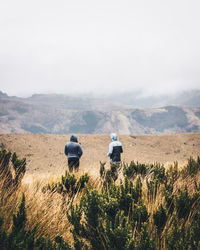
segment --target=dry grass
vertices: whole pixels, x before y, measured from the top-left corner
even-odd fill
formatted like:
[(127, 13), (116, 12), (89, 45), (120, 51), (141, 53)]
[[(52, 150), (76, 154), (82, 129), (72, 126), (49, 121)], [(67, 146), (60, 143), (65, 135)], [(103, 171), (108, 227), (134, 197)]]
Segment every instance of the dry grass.
[[(27, 229), (32, 229), (37, 225), (37, 237), (42, 236), (54, 239), (56, 235), (61, 235), (68, 242), (72, 243), (72, 236), (70, 232), (70, 227), (66, 214), (70, 207), (70, 197), (64, 197), (58, 193), (42, 192), (42, 189), (45, 185), (60, 181), (61, 175), (65, 174), (66, 166), (66, 158), (63, 152), (63, 145), (68, 140), (68, 136), (62, 135), (10, 135), (8, 136), (4, 135), (0, 137), (0, 142), (4, 143), (7, 148), (18, 153), (19, 157), (27, 157), (27, 172), (24, 178), (21, 186), (16, 193), (11, 194), (11, 190), (2, 193), (3, 188), (0, 186), (1, 211), (4, 211), (4, 223), (8, 232), (11, 228), (12, 224), (12, 214), (16, 212), (20, 203), (23, 191), (25, 193), (26, 201), (27, 225)], [(127, 136), (120, 137), (125, 149), (123, 160), (128, 163), (132, 160), (143, 162), (160, 162), (164, 164), (172, 164), (177, 159), (182, 165), (190, 155), (200, 155), (200, 147), (199, 145), (200, 133), (190, 134), (167, 136), (139, 136), (135, 137)], [(84, 173), (88, 173), (90, 177), (89, 186), (101, 191), (101, 183), (99, 176), (100, 161), (107, 161), (106, 167), (108, 168), (109, 164), (106, 157), (107, 147), (109, 143), (109, 137), (104, 135), (90, 135), (89, 137), (82, 135), (79, 140), (83, 141), (82, 146), (84, 149), (84, 154), (81, 160), (80, 171), (75, 175), (78, 177)], [(150, 202), (147, 197), (147, 193), (146, 180), (141, 178), (143, 186), (143, 196), (144, 202), (150, 215), (151, 226), (150, 231), (152, 232), (156, 230), (153, 224), (153, 212), (156, 211), (164, 199), (161, 186), (158, 190), (156, 198)], [(179, 189), (183, 189), (187, 183), (189, 193), (192, 193), (194, 189), (194, 179), (190, 177), (183, 179), (179, 178), (174, 185), (174, 194), (177, 194)], [(81, 193), (78, 193), (75, 197), (73, 203), (80, 202)], [(166, 226), (166, 230), (170, 226), (172, 218), (169, 216)], [(200, 183), (200, 172), (196, 177), (197, 183)], [(174, 153), (176, 148), (180, 148), (180, 153)], [(192, 213), (187, 221), (192, 221)], [(123, 178), (121, 172), (118, 179)], [(166, 152), (172, 152), (167, 155)]]
[[(4, 225), (7, 231), (9, 232), (12, 226), (12, 214), (15, 214), (17, 212), (19, 205), (21, 201), (22, 193), (24, 193), (26, 198), (26, 207), (27, 223), (26, 225), (27, 229), (32, 229), (37, 225), (37, 229), (36, 238), (41, 236), (49, 238), (52, 240), (58, 235), (62, 235), (65, 240), (69, 241), (73, 240), (72, 239), (69, 228), (69, 223), (67, 219), (67, 212), (70, 207), (70, 202), (69, 197), (64, 197), (60, 194), (48, 192), (44, 193), (42, 189), (47, 183), (51, 184), (59, 179), (59, 177), (52, 176), (48, 176), (47, 178), (39, 176), (34, 176), (26, 175), (21, 186), (17, 191), (13, 193), (9, 190), (2, 192), (3, 190), (2, 188), (0, 193), (1, 203), (1, 210), (4, 214)], [(79, 198), (78, 194), (73, 201), (77, 202)]]
[[(22, 197), (22, 193), (26, 194), (25, 195), (26, 201), (26, 208), (27, 222), (26, 226), (27, 230), (32, 229), (37, 226), (36, 238), (42, 236), (54, 240), (57, 235), (61, 236), (68, 242), (72, 243), (72, 236), (70, 232), (70, 225), (67, 218), (67, 213), (69, 210), (72, 202), (71, 198), (67, 195), (62, 195), (57, 193), (53, 193), (49, 191), (44, 192), (43, 189), (47, 184), (51, 184), (56, 183), (61, 180), (61, 176), (57, 175), (48, 174), (47, 176), (43, 175), (36, 175), (26, 174), (23, 180), (21, 185), (17, 191), (13, 193), (9, 193), (9, 191), (0, 192), (1, 204), (2, 204), (1, 209), (4, 213), (4, 225), (9, 232), (12, 226), (12, 214), (15, 214), (17, 211)], [(93, 187), (100, 188), (100, 182), (99, 178), (90, 178), (88, 185), (89, 187)], [(73, 204), (79, 203), (80, 199), (82, 195), (82, 192), (78, 192), (73, 199)], [(75, 173), (76, 178), (80, 177), (81, 173)]]
[[(71, 202), (69, 196), (62, 196), (61, 194), (49, 192), (43, 192), (42, 190), (45, 185), (54, 183), (60, 181), (61, 177), (60, 175), (55, 175), (49, 174), (48, 176), (42, 175), (36, 175), (26, 174), (23, 180), (21, 187), (14, 193), (12, 195), (8, 192), (3, 194), (1, 192), (1, 202), (3, 205), (1, 208), (5, 215), (4, 217), (6, 228), (9, 231), (12, 225), (12, 214), (16, 212), (20, 203), (22, 195), (24, 191), (26, 199), (27, 229), (32, 229), (37, 226), (36, 238), (42, 236), (53, 240), (58, 235), (63, 236), (64, 240), (72, 244), (73, 240), (72, 234), (70, 232), (70, 225), (67, 218), (67, 212), (70, 208)], [(155, 235), (156, 229), (153, 220), (153, 214), (164, 201), (162, 186), (159, 187), (156, 196), (152, 201), (148, 200), (146, 181), (146, 177), (141, 179), (142, 183), (143, 195), (142, 199), (143, 199), (148, 211), (150, 215), (149, 220), (149, 232)], [(194, 179), (189, 177), (184, 180), (180, 178), (174, 183), (174, 194), (177, 194), (179, 189), (183, 189), (186, 184), (188, 185), (188, 191), (193, 193), (194, 187)], [(90, 178), (88, 186), (95, 188), (100, 191), (102, 186), (100, 178)], [(168, 216), (167, 222), (162, 234), (164, 234), (170, 228), (172, 220), (172, 216)], [(73, 203), (79, 203), (82, 193), (79, 193), (74, 197)], [(197, 174), (196, 179), (198, 184), (200, 180), (200, 173)], [(192, 213), (188, 219), (188, 223), (192, 221)], [(120, 171), (118, 182), (122, 175), (122, 170)], [(76, 173), (76, 177), (80, 177), (81, 172)]]
[(67, 219), (66, 212), (68, 208), (64, 203), (62, 196), (56, 193), (46, 192), (47, 193), (42, 192), (42, 188), (48, 183), (54, 182), (56, 178), (51, 178), (50, 175), (47, 179), (36, 177), (31, 182), (27, 183), (25, 178), (25, 183), (22, 185), (22, 190), (25, 194), (26, 200), (27, 223), (27, 227), (30, 228), (37, 226), (37, 236), (42, 236), (46, 237), (50, 236), (50, 239), (54, 239), (56, 235), (62, 235), (66, 238), (69, 238), (70, 233), (66, 234), (66, 229), (69, 225)]
[[(195, 157), (200, 154), (200, 133), (190, 133), (188, 134), (160, 135), (119, 135), (119, 139), (122, 143), (124, 148), (124, 152), (122, 155), (122, 161), (129, 163), (133, 160), (147, 163), (160, 162), (166, 166), (175, 162), (173, 161), (178, 161), (182, 166), (190, 156)], [(36, 174), (44, 174), (46, 175), (51, 174), (60, 175), (64, 173), (67, 167), (67, 159), (64, 153), (64, 146), (67, 141), (69, 141), (70, 135), (59, 135), (37, 134), (4, 134), (0, 136), (0, 145), (4, 145), (6, 149), (16, 153), (21, 158), (26, 157), (27, 161), (27, 173)], [(100, 161), (105, 162), (108, 167), (110, 161), (106, 155), (110, 141), (109, 135), (78, 135), (78, 138), (81, 143), (83, 150), (83, 155), (81, 159), (80, 171), (87, 172), (96, 178), (98, 175)]]

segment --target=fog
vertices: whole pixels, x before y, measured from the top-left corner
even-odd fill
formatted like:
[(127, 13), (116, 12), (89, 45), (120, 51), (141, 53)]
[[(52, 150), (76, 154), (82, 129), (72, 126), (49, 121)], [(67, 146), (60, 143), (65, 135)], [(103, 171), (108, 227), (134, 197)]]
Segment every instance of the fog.
[(58, 1), (44, 0), (27, 1), (23, 0), (1, 0), (0, 5), (0, 89), (10, 95), (26, 96), (35, 93), (93, 94), (116, 93), (137, 91), (145, 95), (156, 94), (168, 94), (180, 91), (186, 91), (190, 89), (200, 89), (200, 34), (199, 30), (200, 24), (200, 1), (173, 0), (165, 1), (154, 0), (138, 1), (117, 0), (85, 1), (78, 0), (74, 1), (62, 0)]

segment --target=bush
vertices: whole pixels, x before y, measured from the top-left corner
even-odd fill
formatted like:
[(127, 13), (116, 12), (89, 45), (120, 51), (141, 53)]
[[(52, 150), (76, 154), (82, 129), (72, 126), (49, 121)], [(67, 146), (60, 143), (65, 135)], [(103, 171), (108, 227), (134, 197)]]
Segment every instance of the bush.
[(184, 179), (185, 178), (188, 176), (194, 177), (197, 173), (199, 170), (200, 172), (200, 158), (198, 155), (196, 162), (194, 158), (193, 160), (193, 157), (191, 157), (188, 159), (188, 163), (187, 164), (183, 169), (181, 172), (181, 173)]
[[(176, 215), (176, 213), (173, 217), (173, 224), (172, 224), (170, 232), (167, 234), (166, 239), (166, 243), (167, 249), (171, 250), (178, 249), (182, 249), (186, 250), (191, 249), (190, 239), (191, 237), (191, 228), (186, 229), (186, 225), (184, 220), (178, 221)], [(198, 249), (196, 248), (191, 248), (194, 249)]]
[(26, 230), (26, 223), (27, 221), (25, 205), (25, 197), (23, 193), (20, 206), (16, 215), (14, 213), (13, 218), (13, 222), (12, 229), (10, 234), (5, 231), (3, 227), (3, 220), (0, 216), (0, 249), (5, 250), (9, 249), (10, 250), (21, 250), (44, 249), (49, 250), (64, 249), (69, 250), (73, 249), (69, 246), (69, 244), (64, 241), (60, 236), (56, 237), (55, 242), (51, 242), (51, 241), (41, 237), (40, 238), (36, 240), (35, 236), (37, 227), (36, 227), (31, 230)]
[(124, 163), (123, 172), (125, 177), (126, 175), (126, 177), (134, 179), (137, 175), (142, 175), (140, 176), (145, 177), (147, 173), (148, 168), (145, 164), (141, 163), (143, 164), (137, 162), (131, 161), (130, 165), (129, 166), (125, 164)]
[[(21, 183), (21, 181), (26, 171), (26, 158), (20, 159), (19, 160), (16, 154), (17, 153), (14, 153), (8, 152), (4, 149), (0, 151), (0, 179), (2, 186), (3, 189), (8, 190), (9, 188), (10, 194), (14, 192), (18, 187)], [(15, 172), (14, 177), (14, 179), (11, 171), (11, 168), (12, 166)]]
[(111, 162), (110, 167), (107, 171), (105, 168), (105, 163), (101, 163), (100, 161), (100, 176), (103, 186), (105, 189), (109, 189), (112, 184), (118, 179), (118, 175), (121, 168), (121, 165), (119, 164), (112, 164)]
[[(74, 239), (72, 248), (59, 234), (53, 241), (49, 238), (45, 238), (37, 236), (37, 226), (28, 231), (27, 216), (25, 206), (25, 196), (23, 195), (18, 211), (13, 215), (12, 224), (9, 231), (4, 229), (3, 218), (1, 214), (0, 219), (0, 249), (69, 249), (110, 249), (114, 250), (147, 249), (200, 249), (200, 186), (196, 176), (198, 172), (198, 165), (200, 161), (199, 156), (196, 161), (190, 160), (182, 172), (178, 170), (177, 162), (166, 171), (163, 166), (158, 163), (146, 165), (132, 162), (129, 166), (125, 164), (123, 169), (124, 177), (120, 182), (116, 182), (121, 166), (112, 164), (108, 170), (105, 169), (105, 164), (101, 162), (100, 175), (103, 184), (98, 190), (88, 185), (89, 177), (86, 173), (79, 178), (74, 175), (67, 172), (61, 178), (60, 182), (44, 187), (42, 191), (55, 192), (59, 193), (63, 204), (70, 202), (70, 206), (62, 206), (62, 211), (67, 212), (68, 220), (70, 224), (70, 230)], [(13, 164), (13, 167), (16, 173), (20, 172), (21, 174), (17, 181), (20, 185), (20, 180), (23, 175), (25, 168), (25, 161), (17, 159), (16, 155), (5, 151), (1, 151), (0, 156), (0, 161), (1, 177), (4, 176), (1, 180), (6, 187), (11, 187), (15, 189), (16, 185), (14, 179), (10, 177), (10, 173), (9, 164)], [(177, 183), (185, 180), (185, 184), (190, 183), (190, 192), (189, 192), (186, 184), (183, 190), (177, 190)], [(183, 173), (191, 178), (182, 179)], [(74, 199), (77, 193), (80, 193), (79, 199)], [(191, 183), (192, 183), (195, 189), (191, 190)], [(5, 212), (1, 208), (0, 213)], [(3, 182), (6, 177), (7, 182)], [(146, 182), (146, 186), (141, 184)], [(70, 198), (69, 201), (64, 198)], [(78, 192), (82, 190), (85, 192)]]
[(186, 185), (184, 190), (183, 191), (179, 190), (179, 195), (177, 195), (175, 199), (176, 205), (176, 209), (177, 215), (179, 219), (184, 218), (186, 219), (189, 215), (193, 207), (194, 210), (195, 206), (195, 202), (198, 207), (200, 200), (200, 192), (196, 192), (192, 195), (189, 195), (187, 187), (187, 185)]
[(49, 184), (43, 188), (43, 192), (45, 192), (48, 190), (50, 190), (52, 192), (57, 192), (63, 195), (66, 194), (67, 194), (71, 197), (72, 197), (83, 189), (84, 189), (89, 180), (89, 178), (88, 174), (86, 174), (82, 175), (79, 179), (76, 178), (74, 174), (71, 174), (67, 171), (66, 170), (65, 176), (61, 176), (61, 182), (55, 183), (54, 183), (50, 185)]
[(159, 183), (163, 183), (166, 182), (166, 175), (164, 166), (158, 163), (154, 163), (156, 164), (151, 164), (149, 167), (149, 174), (153, 177), (150, 179), (157, 180), (158, 180)]
[(179, 176), (178, 163), (179, 162), (175, 162), (174, 165), (175, 166), (170, 166), (170, 167), (166, 172), (166, 174), (171, 184), (174, 184), (176, 180), (177, 180)]
[[(71, 210), (68, 214), (68, 218), (73, 227), (72, 231), (74, 239), (74, 245), (75, 249), (79, 249), (88, 247), (92, 249), (135, 249), (136, 245), (139, 248), (139, 244), (136, 240), (136, 232), (139, 234), (144, 228), (144, 222), (147, 222), (149, 217), (146, 207), (142, 200), (142, 186), (140, 178), (137, 179), (135, 186), (126, 177), (123, 184), (122, 181), (119, 186), (113, 183), (109, 189), (103, 189), (103, 192), (99, 194), (96, 190), (86, 190), (86, 191), (82, 198), (79, 206), (71, 206)], [(148, 234), (146, 226), (145, 228), (145, 236), (146, 244), (152, 242)]]
[(160, 186), (159, 183), (160, 182), (156, 179), (152, 181), (150, 180), (149, 182), (148, 179), (146, 179), (147, 189), (147, 193), (148, 201), (150, 202), (154, 202), (156, 198), (159, 186)]
[(162, 204), (161, 204), (158, 209), (158, 210), (153, 213), (154, 224), (155, 224), (157, 231), (160, 234), (163, 230), (167, 220), (167, 216), (166, 209), (164, 208)]

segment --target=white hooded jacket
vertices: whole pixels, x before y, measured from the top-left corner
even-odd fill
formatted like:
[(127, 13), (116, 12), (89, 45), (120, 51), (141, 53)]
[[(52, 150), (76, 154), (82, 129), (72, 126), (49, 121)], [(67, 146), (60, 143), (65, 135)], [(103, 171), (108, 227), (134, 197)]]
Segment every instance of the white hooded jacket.
[(112, 141), (109, 145), (109, 151), (107, 155), (108, 156), (110, 157), (110, 161), (113, 163), (120, 163), (121, 161), (121, 153), (123, 153), (123, 148), (121, 142), (117, 140), (117, 135), (114, 133), (113, 132), (110, 136), (110, 137)]

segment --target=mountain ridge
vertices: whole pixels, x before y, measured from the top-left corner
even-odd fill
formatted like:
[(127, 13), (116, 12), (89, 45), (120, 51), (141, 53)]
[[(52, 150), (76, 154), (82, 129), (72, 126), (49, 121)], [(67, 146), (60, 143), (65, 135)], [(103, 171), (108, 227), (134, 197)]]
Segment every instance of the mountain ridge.
[(179, 105), (168, 105), (156, 108), (135, 107), (132, 105), (126, 105), (104, 99), (89, 97), (77, 97), (55, 94), (37, 94), (27, 98), (13, 97), (1, 92), (0, 95), (0, 133), (39, 133), (62, 134), (76, 133), (83, 134), (106, 134), (114, 131), (121, 134), (150, 134), (179, 133), (196, 132), (200, 131), (200, 107), (186, 107)]

